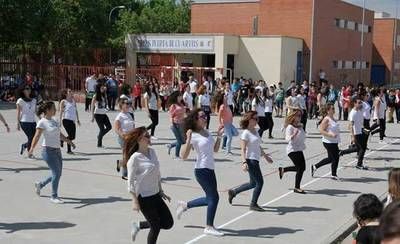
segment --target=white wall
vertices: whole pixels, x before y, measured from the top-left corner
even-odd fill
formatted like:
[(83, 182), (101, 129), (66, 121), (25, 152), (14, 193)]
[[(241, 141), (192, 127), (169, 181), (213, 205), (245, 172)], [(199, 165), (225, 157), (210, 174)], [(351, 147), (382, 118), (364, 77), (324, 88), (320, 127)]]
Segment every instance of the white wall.
[(284, 84), (284, 88), (288, 86), (290, 81), (296, 79), (297, 59), (297, 52), (303, 50), (303, 42), (301, 39), (284, 37), (282, 39), (281, 53), (282, 52), (281, 60), (280, 81)]

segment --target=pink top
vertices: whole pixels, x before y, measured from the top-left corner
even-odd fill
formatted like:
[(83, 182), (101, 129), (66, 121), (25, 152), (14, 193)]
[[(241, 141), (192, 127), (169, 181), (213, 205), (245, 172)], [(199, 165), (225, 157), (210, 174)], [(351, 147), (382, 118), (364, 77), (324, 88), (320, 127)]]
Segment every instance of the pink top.
[(180, 106), (175, 104), (172, 104), (169, 109), (169, 112), (171, 117), (171, 121), (174, 123), (181, 124), (184, 118), (185, 112), (185, 108), (184, 106)]
[(233, 117), (232, 112), (229, 106), (225, 106), (224, 104), (220, 106), (219, 111), (220, 116), (222, 124), (229, 124), (233, 123)]

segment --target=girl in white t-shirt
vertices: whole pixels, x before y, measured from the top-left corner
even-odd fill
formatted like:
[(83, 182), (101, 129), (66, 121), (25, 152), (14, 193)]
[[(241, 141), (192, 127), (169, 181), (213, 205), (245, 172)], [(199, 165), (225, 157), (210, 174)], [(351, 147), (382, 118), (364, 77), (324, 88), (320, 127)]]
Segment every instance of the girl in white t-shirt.
[(258, 132), (261, 139), (263, 139), (262, 138), (264, 131), (268, 129), (268, 123), (265, 116), (265, 102), (262, 95), (263, 95), (263, 93), (262, 89), (256, 89), (256, 94), (251, 104), (252, 111), (253, 111), (257, 112), (258, 120), (258, 124), (259, 128)]
[(306, 194), (306, 192), (300, 188), (302, 177), (306, 167), (304, 154), (303, 152), (305, 149), (305, 138), (306, 138), (303, 126), (300, 122), (301, 121), (302, 111), (299, 109), (293, 109), (291, 113), (286, 117), (285, 124), (286, 135), (285, 137), (288, 142), (287, 148), (286, 150), (289, 157), (295, 166), (285, 167), (286, 168), (279, 167), (279, 176), (281, 180), (285, 172), (296, 172), (294, 193)]
[(145, 106), (146, 107), (148, 112), (148, 116), (151, 121), (151, 125), (147, 126), (147, 130), (151, 130), (151, 136), (153, 140), (154, 140), (158, 139), (154, 136), (156, 126), (157, 126), (159, 122), (158, 103), (158, 94), (155, 85), (152, 81), (145, 86), (145, 92), (144, 96)]
[(45, 160), (51, 171), (51, 175), (46, 178), (45, 180), (35, 183), (36, 194), (40, 196), (41, 189), (51, 182), (52, 186), (52, 192), (50, 200), (54, 203), (64, 203), (58, 196), (58, 187), (60, 179), (62, 172), (62, 157), (60, 147), (60, 140), (65, 141), (73, 147), (75, 147), (72, 141), (63, 135), (60, 131), (60, 126), (58, 122), (53, 118), (56, 113), (56, 108), (54, 102), (43, 102), (39, 107), (37, 113), (39, 118), (41, 114), (44, 115), (37, 125), (36, 132), (32, 142), (32, 145), (29, 151), (29, 158), (33, 158), (33, 153), (36, 146), (42, 134), (44, 137), (42, 145), (43, 149), (42, 154), (43, 159)]
[[(71, 89), (67, 89), (62, 91), (61, 96), (61, 100), (59, 105), (60, 115), (60, 121), (64, 127), (68, 135), (68, 140), (69, 138), (72, 142), (75, 138), (76, 134), (76, 128), (75, 121), (80, 127), (80, 124), (78, 112), (75, 100), (74, 100)], [(68, 154), (72, 154), (71, 146), (67, 144), (67, 152)], [(63, 146), (63, 144), (61, 141), (61, 146)]]
[(186, 106), (186, 108), (188, 108), (191, 112), (193, 109), (193, 97), (191, 93), (190, 92), (190, 86), (188, 85), (186, 85), (184, 94), (183, 95), (183, 100)]
[(265, 116), (267, 124), (266, 126), (269, 131), (269, 139), (273, 139), (272, 133), (273, 129), (274, 123), (272, 115), (273, 111), (273, 105), (274, 101), (273, 94), (271, 91), (270, 93), (268, 88), (265, 88), (263, 91), (263, 97), (265, 105)]
[(206, 89), (206, 86), (202, 85), (201, 85), (198, 91), (199, 96), (198, 99), (198, 108), (202, 109), (203, 110), (207, 117), (206, 129), (208, 130), (209, 129), (211, 110), (211, 98)]
[(386, 117), (385, 115), (387, 106), (385, 96), (385, 89), (382, 88), (378, 90), (373, 90), (372, 89), (371, 94), (374, 98), (373, 109), (372, 114), (372, 118), (374, 122), (371, 126), (371, 135), (375, 135), (374, 134), (379, 132), (380, 139), (380, 143), (384, 143), (383, 140), (385, 136), (386, 124)]
[(217, 188), (217, 182), (214, 170), (215, 166), (214, 153), (218, 152), (223, 131), (223, 129), (219, 129), (217, 139), (215, 142), (210, 132), (206, 130), (207, 116), (205, 112), (200, 109), (196, 109), (187, 116), (184, 122), (184, 126), (187, 131), (186, 134), (187, 138), (182, 157), (185, 161), (187, 159), (192, 148), (196, 151), (197, 155), (195, 166), (195, 175), (196, 179), (202, 188), (206, 195), (206, 197), (202, 197), (188, 202), (179, 201), (177, 209), (177, 218), (180, 219), (183, 212), (190, 208), (207, 206), (207, 222), (204, 231), (205, 234), (217, 236), (221, 236), (224, 234), (214, 227), (214, 220), (219, 199)]
[(265, 153), (261, 147), (261, 139), (255, 127), (256, 127), (258, 119), (257, 112), (253, 111), (248, 111), (243, 117), (240, 123), (241, 127), (243, 130), (241, 137), (241, 147), (242, 169), (249, 172), (250, 182), (242, 185), (236, 188), (230, 189), (228, 192), (228, 200), (231, 205), (234, 197), (240, 193), (254, 188), (253, 194), (250, 205), (250, 210), (257, 211), (264, 211), (262, 207), (259, 206), (257, 202), (261, 192), (263, 185), (263, 175), (262, 175), (259, 163), (261, 156), (265, 158), (268, 163), (274, 163), (270, 156)]
[(92, 111), (92, 117), (91, 122), (93, 123), (96, 119), (96, 122), (99, 128), (99, 133), (97, 137), (97, 147), (101, 148), (102, 146), (103, 148), (102, 140), (105, 135), (112, 129), (112, 126), (108, 116), (107, 117), (106, 111), (107, 113), (106, 107), (107, 103), (106, 94), (106, 86), (100, 83), (96, 85), (96, 92), (92, 99), (91, 107)]
[(20, 98), (16, 101), (17, 115), (17, 130), (19, 131), (22, 129), (25, 134), (27, 138), (27, 142), (21, 145), (20, 154), (22, 155), (25, 150), (29, 151), (31, 146), (32, 141), (35, 133), (36, 125), (36, 120), (35, 116), (37, 103), (36, 99), (31, 97), (32, 90), (30, 86), (25, 86), (20, 94)]
[[(132, 105), (132, 100), (125, 96), (126, 97), (120, 97), (118, 101), (119, 105), (120, 112), (115, 119), (114, 124), (114, 130), (118, 136), (117, 140), (121, 148), (124, 149), (124, 139), (125, 135), (132, 131), (135, 127), (135, 123), (134, 118), (130, 112), (130, 109)], [(126, 159), (125, 158), (121, 160), (117, 160), (117, 172), (121, 171), (120, 170), (121, 165), (123, 169), (122, 172), (122, 177), (123, 179), (127, 179)]]

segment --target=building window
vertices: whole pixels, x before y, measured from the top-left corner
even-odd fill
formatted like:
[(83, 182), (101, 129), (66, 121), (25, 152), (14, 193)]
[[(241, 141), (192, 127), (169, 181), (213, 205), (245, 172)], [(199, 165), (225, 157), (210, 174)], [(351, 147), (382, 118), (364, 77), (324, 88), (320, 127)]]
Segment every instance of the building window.
[(333, 62), (333, 68), (338, 69), (338, 62), (339, 61), (335, 60)]
[(337, 61), (338, 63), (338, 69), (343, 69), (344, 67), (343, 68), (344, 62), (341, 60)]
[(344, 20), (344, 28), (346, 28), (347, 30), (349, 23), (348, 24), (349, 21), (348, 20)]
[(357, 64), (356, 66), (357, 62), (355, 61), (353, 61), (352, 64), (352, 68), (355, 69), (356, 69), (356, 68)]
[(366, 69), (369, 69), (370, 67), (370, 63), (368, 62), (366, 62)]
[(368, 26), (368, 33), (371, 33), (372, 31), (372, 26)]
[(335, 19), (335, 25), (336, 27), (340, 27), (340, 19), (336, 18)]
[(354, 30), (357, 31), (359, 30), (359, 25), (356, 21), (355, 23), (355, 27)]

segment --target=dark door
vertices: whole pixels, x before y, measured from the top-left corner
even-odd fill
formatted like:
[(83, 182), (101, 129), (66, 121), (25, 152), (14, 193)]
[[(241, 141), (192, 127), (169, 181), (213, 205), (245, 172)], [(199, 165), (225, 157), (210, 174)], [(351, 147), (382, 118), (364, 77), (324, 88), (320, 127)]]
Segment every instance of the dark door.
[(385, 70), (386, 70), (384, 65), (372, 65), (371, 70), (371, 81), (373, 85), (379, 85), (384, 84), (385, 80)]

